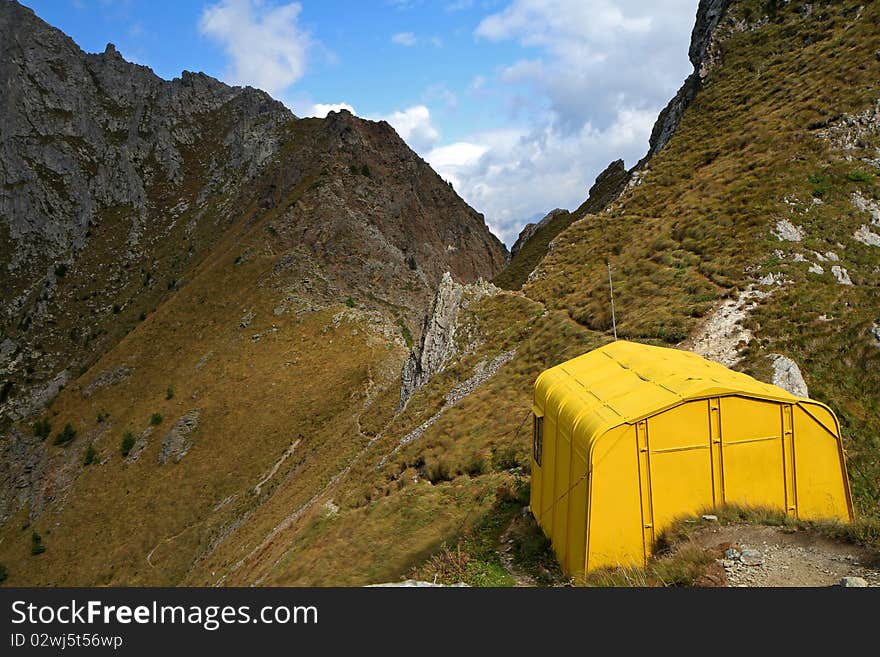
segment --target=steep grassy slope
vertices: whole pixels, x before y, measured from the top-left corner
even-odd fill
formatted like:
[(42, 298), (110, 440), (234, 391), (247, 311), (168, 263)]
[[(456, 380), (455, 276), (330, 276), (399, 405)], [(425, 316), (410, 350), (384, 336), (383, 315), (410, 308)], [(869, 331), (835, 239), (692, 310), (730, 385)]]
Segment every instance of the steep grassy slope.
[[(8, 570), (10, 584), (177, 584), (228, 539), (233, 548), (275, 521), (275, 515), (309, 499), (362, 448), (394, 411), (401, 367), (435, 287), (446, 271), (462, 282), (495, 275), (506, 252), (476, 213), (384, 122), (368, 122), (341, 111), (322, 119), (298, 119), (261, 91), (228, 86), (198, 73), (168, 82), (122, 59), (112, 46), (93, 56), (14, 1), (0, 0), (0, 44), (3, 48), (0, 147), (0, 219), (3, 314), (0, 329), (0, 560)], [(45, 551), (31, 554), (36, 534)]]
[[(217, 553), (188, 581), (200, 584), (218, 583), (223, 572), (231, 572), (222, 582), (237, 585), (250, 583), (295, 585), (358, 584), (392, 580), (418, 566), (428, 556), (506, 510), (519, 510), (521, 504), (510, 506), (521, 497), (528, 476), (530, 388), (536, 374), (549, 362), (558, 362), (602, 343), (606, 338), (579, 327), (563, 313), (545, 313), (541, 306), (519, 294), (501, 293), (477, 304), (460, 319), (464, 335), (471, 335), (471, 351), (417, 392), (406, 408), (364, 452), (345, 475), (329, 487), (307, 508), (287, 507), (289, 521), (267, 544), (259, 545), (271, 526), (250, 540), (251, 550)], [(517, 356), (455, 405), (446, 404), (446, 395), (490, 362), (515, 348)], [(513, 584), (496, 557), (473, 563), (475, 577), (483, 584)], [(439, 417), (416, 438), (410, 433), (439, 412)]]
[[(769, 353), (784, 353), (800, 365), (813, 397), (831, 404), (841, 418), (857, 509), (862, 516), (878, 516), (880, 344), (872, 331), (880, 322), (880, 248), (855, 239), (863, 227), (879, 234), (869, 209), (878, 197), (880, 62), (880, 6), (872, 4), (735, 1), (713, 37), (703, 85), (672, 137), (607, 212), (578, 219), (560, 233), (521, 292), (503, 291), (469, 305), (459, 317), (458, 356), (416, 393), (402, 412), (396, 413), (399, 365), (405, 349), (392, 311), (370, 328), (371, 315), (339, 303), (269, 316), (285, 285), (275, 281), (278, 257), (262, 245), (266, 223), (257, 221), (146, 322), (76, 385), (124, 362), (134, 374), (83, 401), (80, 390), (69, 386), (56, 401), (50, 418), (56, 429), (69, 420), (91, 436), (106, 465), (81, 466), (87, 439), (49, 449), (60, 455), (80, 450), (67, 468), (78, 473), (71, 491), (30, 527), (22, 515), (2, 528), (0, 560), (9, 565), (10, 582), (66, 582), (232, 584), (365, 584), (410, 575), (461, 578), (476, 584), (514, 585), (497, 542), (528, 491), (531, 389), (539, 371), (611, 340), (605, 262), (613, 267), (620, 335), (632, 339), (677, 346), (703, 329), (719, 305), (750, 288), (766, 294), (745, 321), (755, 338), (740, 346), (738, 367), (766, 380), (770, 375)], [(161, 441), (173, 421), (194, 408), (201, 412), (191, 451), (177, 463), (157, 464)], [(117, 441), (128, 426), (139, 436), (155, 411), (163, 415), (139, 461), (122, 464)], [(540, 539), (526, 535), (515, 552), (524, 563), (540, 564)], [(800, 242), (779, 239), (783, 219), (802, 231)], [(40, 532), (48, 551), (30, 556), (31, 531)], [(251, 305), (259, 311), (246, 331), (239, 326)], [(235, 265), (245, 246), (260, 257)], [(93, 415), (106, 406), (111, 416), (99, 424)], [(334, 316), (341, 311), (354, 317), (334, 327)]]
[[(426, 385), (348, 473), (278, 533), (270, 549), (251, 553), (225, 582), (297, 584), (332, 583), (359, 584), (416, 573), (423, 577), (452, 572), (476, 584), (514, 584), (498, 553), (485, 549), (484, 541), (502, 532), (492, 528), (527, 484), (531, 387), (539, 371), (611, 339), (605, 263), (610, 260), (614, 271), (620, 335), (657, 344), (676, 345), (700, 330), (719, 305), (751, 286), (767, 293), (746, 322), (756, 338), (739, 351), (740, 368), (768, 381), (770, 353), (784, 353), (799, 362), (814, 397), (832, 405), (841, 418), (858, 512), (863, 516), (878, 515), (878, 404), (880, 345), (870, 330), (879, 316), (880, 248), (856, 241), (853, 234), (872, 217), (853, 205), (853, 194), (876, 200), (877, 123), (844, 151), (822, 136), (864, 121), (846, 119), (872, 112), (880, 92), (878, 7), (834, 3), (790, 4), (735, 2), (716, 33), (704, 85), (667, 146), (648, 162), (638, 179), (607, 212), (578, 220), (560, 234), (522, 293), (503, 292), (474, 306), (461, 322), (472, 327), (474, 348)], [(475, 366), (513, 348), (517, 355), (468, 397), (450, 407), (416, 439), (394, 452), (399, 440), (443, 407), (444, 396), (472, 374)], [(783, 241), (772, 233), (783, 218), (804, 229), (801, 242)], [(840, 284), (829, 266), (845, 266), (854, 285)], [(193, 582), (216, 582), (224, 564), (218, 561), (216, 577), (205, 573)], [(822, 263), (824, 274), (809, 273), (809, 266)]]
[[(338, 305), (273, 314), (270, 310), (284, 299), (285, 287), (277, 266), (283, 259), (263, 246), (264, 223), (236, 236), (194, 275), (194, 280), (154, 313), (80, 380), (60, 393), (46, 416), (56, 429), (70, 422), (79, 436), (67, 446), (40, 445), (49, 452), (56, 479), (69, 479), (49, 489), (46, 511), (26, 530), (28, 508), (4, 525), (3, 556), (15, 580), (39, 583), (176, 583), (228, 518), (265, 502), (278, 482), (298, 470), (292, 485), (307, 497), (332, 465), (365, 440), (357, 431), (357, 414), (375, 390), (395, 383), (405, 347), (399, 328), (380, 312)], [(190, 438), (193, 446), (180, 462), (158, 463), (163, 440), (179, 417), (196, 410), (199, 423)], [(122, 458), (121, 440), (129, 430), (138, 438), (152, 429), (136, 461)], [(131, 374), (84, 397), (83, 390), (101, 372), (115, 371), (124, 366)], [(33, 530), (40, 532), (48, 549), (36, 562), (28, 553), (26, 545)], [(83, 466), (83, 455), (89, 444), (96, 450), (99, 464)], [(258, 251), (252, 261), (235, 265), (242, 247)], [(257, 486), (277, 461), (276, 479)], [(154, 412), (162, 416), (157, 426), (151, 426)], [(251, 323), (241, 320), (256, 311)]]

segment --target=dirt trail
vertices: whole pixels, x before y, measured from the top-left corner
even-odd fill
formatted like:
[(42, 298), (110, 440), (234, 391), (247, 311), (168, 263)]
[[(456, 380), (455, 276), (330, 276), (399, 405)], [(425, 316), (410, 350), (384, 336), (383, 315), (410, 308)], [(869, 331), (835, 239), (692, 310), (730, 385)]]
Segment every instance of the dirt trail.
[(759, 562), (752, 566), (742, 563), (753, 559), (727, 558), (721, 560), (730, 587), (822, 587), (838, 585), (842, 577), (860, 577), (870, 586), (880, 586), (880, 553), (856, 545), (836, 542), (808, 531), (773, 527), (746, 525), (728, 525), (703, 528), (693, 536), (693, 540), (702, 547), (712, 549), (754, 550), (761, 554), (753, 560)]
[(508, 526), (500, 537), (498, 546), (497, 553), (502, 564), (506, 571), (515, 582), (517, 587), (533, 587), (538, 585), (535, 579), (517, 567), (514, 561), (512, 552), (515, 548), (515, 542), (511, 534), (518, 519), (515, 515)]

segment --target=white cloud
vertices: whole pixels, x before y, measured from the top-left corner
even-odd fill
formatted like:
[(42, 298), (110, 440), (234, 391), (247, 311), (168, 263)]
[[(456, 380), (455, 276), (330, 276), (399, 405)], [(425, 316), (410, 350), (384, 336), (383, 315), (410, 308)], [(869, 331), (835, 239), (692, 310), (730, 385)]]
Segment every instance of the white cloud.
[(459, 100), (457, 95), (453, 92), (443, 83), (437, 83), (429, 86), (424, 92), (423, 97), (426, 101), (439, 103), (449, 110), (456, 110), (459, 105)]
[(552, 38), (561, 36), (568, 39), (608, 42), (615, 40), (621, 33), (643, 33), (651, 29), (653, 15), (625, 16), (625, 10), (638, 11), (659, 3), (632, 2), (608, 0), (594, 0), (588, 3), (578, 0), (515, 0), (506, 9), (483, 20), (477, 28), (477, 35), (494, 40), (521, 38), (526, 45), (555, 46), (560, 44)]
[(486, 87), (487, 81), (485, 75), (476, 75), (471, 81), (468, 87), (468, 91), (472, 93), (478, 93), (482, 91)]
[(453, 167), (463, 167), (475, 164), (488, 150), (488, 146), (466, 142), (458, 142), (448, 145), (434, 148), (428, 153), (428, 157), (433, 166), (442, 168)]
[(439, 138), (439, 132), (434, 126), (432, 122), (429, 109), (424, 105), (416, 105), (401, 111), (397, 111), (382, 118), (392, 125), (401, 137), (416, 152), (423, 153), (431, 149)]
[(417, 37), (411, 32), (401, 32), (393, 35), (391, 38), (392, 43), (393, 43), (407, 47), (414, 46), (417, 42)]
[(581, 0), (513, 0), (506, 8), (483, 19), (475, 31), (476, 37), (494, 42), (515, 41), (524, 47), (538, 51), (539, 56), (519, 59), (502, 68), (500, 79), (507, 84), (528, 88), (528, 93), (514, 93), (514, 102), (518, 110), (539, 112), (549, 107), (556, 129), (576, 132), (589, 122), (604, 130), (623, 108), (660, 110), (692, 69), (685, 54), (699, 0), (594, 0), (588, 3)]
[(220, 44), (229, 58), (229, 67), (225, 75), (227, 81), (234, 84), (249, 85), (262, 89), (276, 96), (301, 78), (305, 71), (308, 51), (313, 44), (310, 36), (299, 27), (297, 21), (302, 8), (298, 2), (273, 6), (262, 0), (222, 0), (203, 9), (199, 22), (199, 32)]
[(434, 147), (425, 157), (445, 179), (449, 179), (465, 200), (485, 214), (491, 229), (509, 245), (527, 220), (557, 207), (573, 209), (582, 203), (597, 175), (613, 160), (621, 158), (631, 167), (647, 151), (649, 134), (658, 114), (692, 69), (687, 59), (688, 40), (699, 0), (508, 0), (503, 8), (484, 18), (475, 31), (478, 41), (515, 42), (522, 48), (520, 56), (498, 67), (492, 77), (476, 75), (467, 90), (472, 97), (505, 99), (516, 129), (475, 134), (448, 146)]
[(585, 199), (596, 175), (615, 159), (624, 158), (630, 166), (642, 155), (656, 115), (650, 111), (622, 110), (606, 128), (601, 130), (588, 124), (575, 134), (562, 134), (548, 126), (541, 129), (534, 127), (491, 132), (474, 135), (467, 141), (434, 148), (424, 157), (443, 178), (450, 181), (461, 196), (470, 204), (485, 214), (491, 229), (508, 245), (512, 244), (528, 218), (543, 214), (556, 207), (574, 209)]
[(338, 103), (329, 103), (331, 104), (317, 103), (312, 105), (311, 109), (306, 112), (303, 116), (310, 117), (324, 118), (331, 112), (339, 111), (344, 109), (356, 115), (357, 113), (353, 106), (344, 102)]

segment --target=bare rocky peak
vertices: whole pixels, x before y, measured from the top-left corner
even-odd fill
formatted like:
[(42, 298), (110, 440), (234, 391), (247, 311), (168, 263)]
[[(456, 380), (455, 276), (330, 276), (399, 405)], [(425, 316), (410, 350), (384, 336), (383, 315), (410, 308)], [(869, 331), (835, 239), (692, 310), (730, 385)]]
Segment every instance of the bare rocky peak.
[(127, 62), (111, 43), (102, 53), (86, 54), (71, 39), (13, 0), (0, 0), (0, 295), (0, 344), (0, 422), (29, 416), (58, 391), (52, 382), (73, 379), (182, 286), (233, 224), (265, 222), (266, 248), (278, 260), (270, 283), (280, 289), (277, 310), (283, 313), (293, 300), (317, 308), (349, 298), (360, 304), (397, 308), (398, 321), (408, 321), (415, 330), (445, 270), (464, 282), (493, 276), (503, 264), (507, 251), (477, 214), (386, 123), (361, 120), (344, 111), (332, 113), (325, 119), (300, 119), (260, 89), (228, 86), (202, 73), (185, 72), (178, 78), (164, 81), (146, 67)]
[(457, 335), (460, 328), (459, 313), (471, 304), (485, 297), (497, 294), (500, 290), (492, 284), (482, 280), (466, 285), (458, 284), (447, 271), (442, 278), (429, 311), (425, 316), (419, 344), (412, 349), (402, 369), (400, 398), (398, 409), (403, 409), (417, 389), (428, 382), (432, 376), (443, 371), (447, 364), (458, 355)]
[(42, 265), (46, 258), (62, 258), (81, 248), (98, 209), (118, 204), (134, 208), (138, 220), (132, 228), (132, 243), (137, 243), (137, 223), (148, 220), (148, 187), (160, 181), (181, 182), (184, 157), (182, 148), (196, 143), (210, 126), (198, 119), (226, 105), (235, 117), (225, 138), (228, 160), (212, 163), (213, 175), (243, 167), (252, 175), (278, 147), (265, 128), (293, 117), (288, 110), (261, 91), (228, 86), (202, 74), (185, 73), (172, 81), (161, 80), (149, 68), (126, 62), (111, 43), (101, 54), (85, 54), (71, 39), (13, 0), (0, 1), (0, 177), (6, 182), (0, 193), (0, 211), (13, 247), (0, 264), (13, 273), (23, 266)]

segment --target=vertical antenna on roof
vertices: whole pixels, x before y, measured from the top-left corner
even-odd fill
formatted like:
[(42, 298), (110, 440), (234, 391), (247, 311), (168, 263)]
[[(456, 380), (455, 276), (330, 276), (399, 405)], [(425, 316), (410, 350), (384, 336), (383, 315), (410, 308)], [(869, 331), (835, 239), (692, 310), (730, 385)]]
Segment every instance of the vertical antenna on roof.
[(617, 341), (616, 320), (614, 305), (613, 285), (611, 272), (610, 261), (607, 262), (609, 282), (610, 294), (611, 306), (612, 322), (613, 328), (614, 340)]

